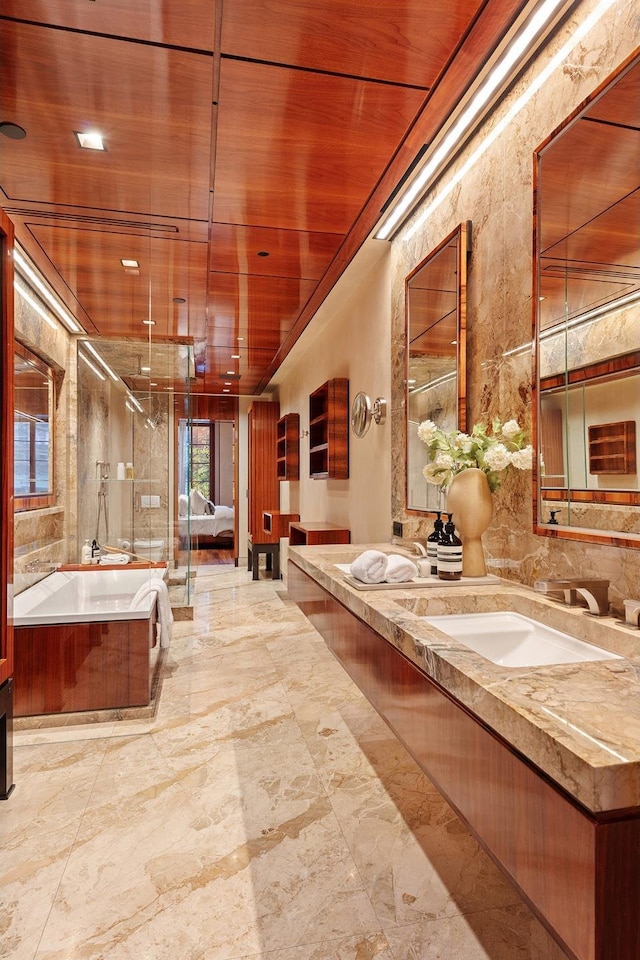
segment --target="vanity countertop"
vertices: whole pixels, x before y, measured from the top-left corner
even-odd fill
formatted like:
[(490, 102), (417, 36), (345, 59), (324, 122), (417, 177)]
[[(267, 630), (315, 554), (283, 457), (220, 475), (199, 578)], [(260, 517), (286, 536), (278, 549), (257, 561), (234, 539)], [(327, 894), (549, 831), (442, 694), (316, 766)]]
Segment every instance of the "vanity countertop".
[[(289, 559), (376, 632), (383, 636), (474, 714), (594, 814), (640, 806), (640, 631), (620, 624), (612, 617), (597, 619), (586, 614), (583, 608), (569, 608), (512, 581), (502, 580), (497, 583), (451, 586), (363, 591), (350, 586), (338, 564), (349, 563), (367, 548), (395, 552), (389, 544), (364, 544), (289, 548)], [(420, 617), (452, 613), (486, 612), (512, 609), (620, 655), (621, 659), (519, 668), (498, 666), (439, 631)]]

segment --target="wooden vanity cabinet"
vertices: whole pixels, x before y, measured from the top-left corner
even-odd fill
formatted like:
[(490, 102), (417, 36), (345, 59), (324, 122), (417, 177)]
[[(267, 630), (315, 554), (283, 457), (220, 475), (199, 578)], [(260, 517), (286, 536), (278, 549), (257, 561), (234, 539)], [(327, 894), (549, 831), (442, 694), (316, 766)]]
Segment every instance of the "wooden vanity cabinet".
[(359, 619), (289, 559), (288, 592), (323, 637), (335, 656), (485, 849), (516, 887), (563, 949), (577, 960), (637, 960), (640, 956), (640, 809), (612, 811), (598, 817), (589, 812), (388, 642)]

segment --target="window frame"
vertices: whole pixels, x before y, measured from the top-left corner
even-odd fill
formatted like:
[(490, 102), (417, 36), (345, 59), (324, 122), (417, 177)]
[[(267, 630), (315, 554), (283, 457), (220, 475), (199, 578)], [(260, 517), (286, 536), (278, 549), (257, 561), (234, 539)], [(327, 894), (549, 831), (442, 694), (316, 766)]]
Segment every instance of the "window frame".
[[(14, 512), (20, 512), (47, 508), (55, 505), (55, 426), (56, 388), (54, 372), (49, 364), (22, 343), (14, 341), (14, 369), (16, 356), (34, 366), (48, 381), (49, 465), (48, 475), (49, 479), (47, 493), (15, 494), (15, 464), (13, 478), (14, 500)], [(15, 444), (16, 406), (16, 393), (19, 388), (19, 377), (14, 371), (13, 435)]]

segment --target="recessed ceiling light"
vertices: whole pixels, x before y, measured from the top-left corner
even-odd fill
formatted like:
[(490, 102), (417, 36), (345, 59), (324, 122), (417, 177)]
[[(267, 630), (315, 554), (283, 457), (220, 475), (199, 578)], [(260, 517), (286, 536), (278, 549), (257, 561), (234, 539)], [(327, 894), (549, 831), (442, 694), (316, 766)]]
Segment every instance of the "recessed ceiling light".
[(235, 373), (235, 371), (231, 370), (229, 370), (225, 372), (227, 375), (231, 375)]
[(265, 251), (260, 251), (256, 254), (260, 257), (267, 257), (270, 255), (269, 252)]
[(186, 299), (182, 297), (175, 297), (174, 299), (173, 297), (173, 302), (177, 304), (181, 304), (186, 302)]
[(151, 326), (152, 325), (156, 325), (155, 321), (151, 319), (143, 319), (142, 322), (143, 324)]
[(223, 391), (221, 392), (228, 392), (226, 393), (230, 392), (229, 388), (223, 388)]
[(18, 140), (26, 138), (26, 132), (23, 128), (16, 124), (11, 122), (2, 122), (0, 125), (0, 133), (9, 139)]
[(132, 268), (136, 269), (139, 268), (139, 262), (134, 259), (123, 259), (121, 258), (120, 262), (123, 267), (128, 268)]
[(451, 345), (456, 345), (458, 341), (456, 340), (458, 339), (455, 339), (451, 341), (450, 342)]
[(80, 148), (101, 151), (106, 151), (106, 145), (102, 136), (102, 135), (96, 132), (86, 132), (74, 131), (74, 134)]
[(231, 359), (240, 359), (240, 355), (238, 354), (233, 354), (235, 355), (231, 355)]
[(246, 338), (239, 336), (237, 338), (238, 341), (242, 341)]
[(158, 386), (157, 382), (150, 382), (150, 386), (153, 387)]
[(231, 382), (229, 381), (225, 381), (224, 384), (224, 386), (231, 386)]
[(151, 371), (151, 367), (147, 366), (141, 366), (140, 369), (141, 372), (149, 372)]

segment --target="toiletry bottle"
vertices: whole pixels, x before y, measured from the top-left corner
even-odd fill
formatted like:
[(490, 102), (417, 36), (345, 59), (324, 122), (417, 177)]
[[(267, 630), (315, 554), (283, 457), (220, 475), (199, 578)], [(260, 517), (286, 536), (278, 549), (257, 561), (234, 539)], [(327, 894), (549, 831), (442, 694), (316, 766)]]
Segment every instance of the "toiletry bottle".
[(126, 462), (126, 479), (131, 480), (134, 478), (134, 470), (132, 462)]
[(432, 533), (428, 535), (426, 542), (427, 544), (427, 556), (430, 561), (430, 572), (432, 576), (437, 576), (437, 547), (441, 532), (443, 530), (444, 524), (441, 518), (441, 511), (437, 511)]
[(81, 564), (85, 565), (91, 563), (92, 555), (92, 551), (88, 537), (84, 542), (81, 552)]
[(99, 561), (101, 551), (96, 539), (94, 539), (91, 546), (91, 563), (96, 565)]
[(455, 528), (452, 518), (452, 514), (447, 514), (448, 518), (441, 533), (437, 546), (437, 576), (443, 580), (459, 580), (462, 575), (462, 543), (455, 533)]

